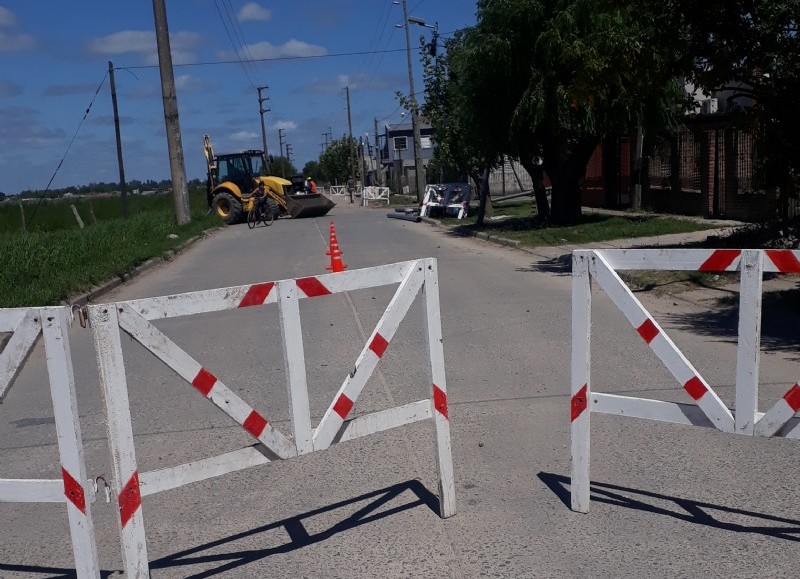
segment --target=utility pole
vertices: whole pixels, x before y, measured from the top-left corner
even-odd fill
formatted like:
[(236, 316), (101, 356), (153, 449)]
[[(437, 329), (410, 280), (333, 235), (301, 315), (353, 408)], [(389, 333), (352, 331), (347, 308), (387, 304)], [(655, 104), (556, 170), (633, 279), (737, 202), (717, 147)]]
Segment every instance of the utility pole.
[(421, 202), (425, 187), (425, 176), (421, 156), (421, 139), (418, 114), (418, 107), (415, 92), (413, 78), (410, 42), (409, 22), (407, 12), (407, 0), (402, 0), (405, 33), (407, 52), (408, 73), (409, 79), (412, 126), (414, 142), (414, 158), (416, 178), (416, 190), (417, 202)]
[(383, 186), (382, 169), (382, 164), (381, 151), (379, 147), (378, 122), (376, 117), (374, 119), (374, 142), (376, 165), (376, 182), (379, 186)]
[(325, 141), (323, 145), (323, 152), (329, 145), (329, 136), (328, 132), (326, 132), (322, 133), (322, 135), (325, 139)]
[(119, 118), (115, 82), (113, 63), (108, 60), (108, 70), (110, 79), (110, 83), (114, 120), (116, 141), (119, 173), (119, 183), (121, 191), (121, 211), (123, 219), (128, 219), (127, 196), (127, 188), (124, 171)]
[(291, 164), (291, 158), (293, 151), (291, 144), (287, 143), (286, 144), (286, 154), (287, 162), (288, 160)]
[[(279, 128), (278, 132), (279, 132), (280, 155), (283, 160), (284, 157), (284, 139), (285, 129)], [(285, 163), (281, 162), (282, 177), (285, 178)]]
[(364, 155), (364, 150), (363, 137), (360, 137), (358, 146), (357, 151), (358, 155), (358, 168), (359, 180), (364, 187), (366, 184), (364, 169), (364, 161), (363, 163)]
[(181, 138), (177, 100), (175, 88), (169, 37), (166, 8), (164, 0), (153, 0), (154, 16), (162, 92), (162, 96), (169, 154), (173, 196), (177, 222), (179, 226), (190, 222), (190, 216), (186, 175)]
[(269, 112), (270, 108), (264, 108), (263, 103), (269, 101), (269, 97), (262, 98), (262, 90), (266, 90), (269, 86), (264, 86), (262, 87), (257, 87), (258, 94), (260, 118), (261, 124), (262, 138), (264, 157), (264, 161), (267, 174), (271, 173), (267, 143), (264, 119), (264, 113)]
[(354, 177), (355, 167), (355, 161), (353, 157), (353, 140), (352, 131), (351, 114), (350, 103), (349, 86), (345, 86), (347, 103), (348, 122), (349, 138), (348, 145), (349, 151), (350, 173), (350, 178)]

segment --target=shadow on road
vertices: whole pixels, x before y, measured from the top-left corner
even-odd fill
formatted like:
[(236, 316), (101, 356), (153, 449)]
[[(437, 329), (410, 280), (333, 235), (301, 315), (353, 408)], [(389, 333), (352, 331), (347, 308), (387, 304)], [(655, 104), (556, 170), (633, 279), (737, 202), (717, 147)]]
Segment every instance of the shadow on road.
[[(291, 552), (328, 539), (334, 535), (390, 516), (425, 505), (439, 517), (439, 500), (419, 480), (411, 480), (301, 514), (297, 516), (271, 523), (171, 555), (151, 562), (150, 569), (161, 569), (202, 564), (220, 564), (215, 568), (193, 574), (181, 572), (181, 576), (197, 578), (209, 577), (235, 569), (276, 554)], [(219, 553), (219, 548), (244, 538), (251, 537), (280, 528), (284, 529), (291, 539), (288, 543), (274, 547), (242, 550)], [(318, 515), (359, 503), (369, 501), (366, 505), (341, 520), (326, 530), (312, 535), (306, 529), (302, 521)], [(388, 508), (383, 507), (407, 491), (415, 495), (412, 501)], [(202, 554), (212, 549), (217, 552), (210, 554)]]
[[(4, 563), (0, 562), (0, 572), (5, 571), (26, 574), (26, 576), (35, 577), (42, 576), (48, 579), (75, 579), (77, 575), (74, 569), (70, 569), (51, 567), (28, 565), (19, 565)], [(105, 579), (111, 576), (122, 576), (122, 570), (112, 571), (100, 570), (101, 579)]]
[[(733, 532), (753, 533), (793, 541), (800, 541), (800, 521), (729, 507), (680, 498), (606, 483), (592, 482), (590, 486), (590, 495), (591, 501), (667, 516), (687, 522)], [(570, 500), (569, 477), (552, 473), (541, 472), (537, 475), (559, 499), (569, 508)], [(732, 515), (738, 518), (745, 516), (754, 519), (754, 524), (750, 525), (724, 521), (725, 515)], [(659, 506), (658, 502), (667, 503)]]
[(557, 275), (571, 275), (572, 255), (567, 253), (556, 257), (548, 259), (543, 259), (537, 262), (532, 263), (529, 268), (516, 268), (516, 272), (538, 272), (549, 273)]

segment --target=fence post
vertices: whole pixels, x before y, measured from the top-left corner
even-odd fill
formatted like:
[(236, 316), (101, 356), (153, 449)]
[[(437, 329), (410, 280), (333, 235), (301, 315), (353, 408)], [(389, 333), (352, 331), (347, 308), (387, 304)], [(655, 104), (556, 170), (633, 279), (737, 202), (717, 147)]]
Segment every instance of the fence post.
[(591, 287), (589, 268), (590, 251), (574, 251), (572, 257), (572, 338), (570, 426), (571, 438), (571, 509), (578, 512), (588, 513), (590, 502), (590, 411), (588, 406), (591, 389), (590, 373)]

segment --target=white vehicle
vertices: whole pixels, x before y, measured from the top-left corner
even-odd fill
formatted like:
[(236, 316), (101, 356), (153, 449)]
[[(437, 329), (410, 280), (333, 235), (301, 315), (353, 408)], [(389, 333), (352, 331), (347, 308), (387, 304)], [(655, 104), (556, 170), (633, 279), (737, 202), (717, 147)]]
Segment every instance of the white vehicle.
[(452, 183), (448, 184), (427, 185), (420, 213), (422, 217), (455, 217), (461, 220), (469, 215), (471, 190), (469, 184), (463, 183)]

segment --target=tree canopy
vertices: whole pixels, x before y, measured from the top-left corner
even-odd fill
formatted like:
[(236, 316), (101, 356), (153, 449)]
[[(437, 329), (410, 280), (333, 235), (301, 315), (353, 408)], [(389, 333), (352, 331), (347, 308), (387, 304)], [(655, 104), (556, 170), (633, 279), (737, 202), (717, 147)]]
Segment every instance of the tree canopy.
[(354, 174), (350, 167), (351, 161), (351, 154), (355, 156), (355, 140), (343, 135), (342, 139), (333, 140), (327, 147), (320, 157), (319, 164), (320, 173), (322, 178), (332, 183), (344, 183)]

